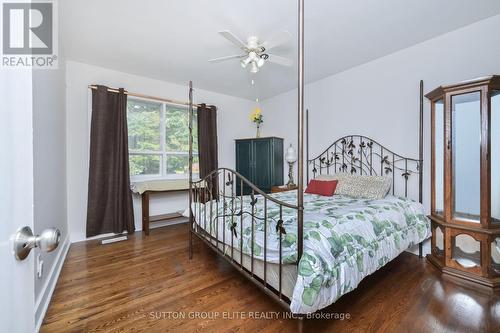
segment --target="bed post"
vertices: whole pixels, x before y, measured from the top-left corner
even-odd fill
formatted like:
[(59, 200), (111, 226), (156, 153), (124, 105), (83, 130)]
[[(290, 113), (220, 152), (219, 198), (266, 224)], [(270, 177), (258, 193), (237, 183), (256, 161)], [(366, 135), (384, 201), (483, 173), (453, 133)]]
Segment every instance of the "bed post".
[(306, 133), (306, 185), (310, 184), (309, 183), (309, 111), (310, 110), (306, 109), (306, 118), (305, 123), (306, 129), (305, 127)]
[(188, 223), (189, 243), (189, 258), (191, 261), (193, 254), (193, 237), (192, 233), (193, 219), (193, 213), (191, 208), (192, 204), (192, 166), (193, 158), (192, 154), (193, 150), (192, 123), (193, 123), (192, 119), (193, 115), (193, 94), (192, 81), (189, 81), (189, 107), (188, 111), (189, 143), (189, 156), (188, 160), (189, 168), (189, 194), (188, 199), (189, 219)]
[[(423, 145), (423, 123), (424, 119), (423, 115), (424, 109), (423, 103), (424, 93), (424, 84), (423, 80), (420, 80), (420, 98), (419, 113), (420, 111), (419, 118), (419, 202), (423, 204)], [(419, 257), (423, 259), (423, 241), (419, 245)]]
[(297, 260), (300, 260), (303, 252), (303, 191), (304, 145), (304, 0), (298, 0), (298, 162), (298, 191), (297, 196), (298, 216), (297, 220), (298, 224), (298, 232), (297, 236), (298, 242), (298, 255)]
[[(299, 262), (302, 256), (303, 250), (303, 220), (304, 216), (303, 197), (304, 189), (303, 191), (304, 148), (304, 0), (298, 0), (298, 170), (297, 209), (297, 222), (298, 228), (297, 241), (297, 252), (298, 250), (297, 262)], [(298, 320), (298, 332), (302, 333), (303, 331), (304, 320), (302, 316)]]

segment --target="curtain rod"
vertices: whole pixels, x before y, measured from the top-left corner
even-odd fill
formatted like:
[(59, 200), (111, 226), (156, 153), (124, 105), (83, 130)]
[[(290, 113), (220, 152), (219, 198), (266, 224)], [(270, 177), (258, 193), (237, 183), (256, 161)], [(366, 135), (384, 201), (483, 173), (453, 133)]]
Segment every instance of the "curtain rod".
[[(125, 91), (125, 94), (130, 96), (142, 98), (147, 99), (155, 100), (177, 105), (189, 106), (189, 102), (178, 101), (176, 100), (168, 99), (157, 97), (147, 95)], [(108, 91), (118, 93), (120, 89), (112, 88), (108, 88)], [(88, 88), (95, 90), (97, 89), (97, 85), (89, 85)], [(199, 107), (202, 105), (197, 104), (193, 104), (193, 106)]]

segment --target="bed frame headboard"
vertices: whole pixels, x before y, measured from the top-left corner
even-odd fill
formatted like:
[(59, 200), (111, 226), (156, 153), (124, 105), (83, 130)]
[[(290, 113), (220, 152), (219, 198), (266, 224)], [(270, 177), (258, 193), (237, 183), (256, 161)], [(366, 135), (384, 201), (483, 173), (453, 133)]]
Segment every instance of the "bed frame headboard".
[(384, 175), (392, 178), (392, 194), (408, 197), (414, 197), (414, 193), (411, 193), (410, 188), (416, 188), (412, 186), (421, 174), (421, 164), (419, 159), (409, 158), (397, 154), (370, 138), (360, 135), (348, 135), (337, 140), (318, 156), (307, 161), (307, 180), (317, 177), (319, 175), (332, 175), (339, 172), (363, 175)]
[(306, 144), (307, 158), (306, 167), (307, 181), (320, 175), (331, 175), (341, 172), (362, 175), (384, 175), (392, 178), (391, 194), (406, 197), (422, 202), (423, 180), (423, 81), (420, 81), (420, 114), (419, 143), (419, 158), (409, 158), (396, 153), (374, 140), (363, 135), (347, 135), (336, 140), (319, 155), (311, 159), (309, 157), (309, 111), (306, 109)]

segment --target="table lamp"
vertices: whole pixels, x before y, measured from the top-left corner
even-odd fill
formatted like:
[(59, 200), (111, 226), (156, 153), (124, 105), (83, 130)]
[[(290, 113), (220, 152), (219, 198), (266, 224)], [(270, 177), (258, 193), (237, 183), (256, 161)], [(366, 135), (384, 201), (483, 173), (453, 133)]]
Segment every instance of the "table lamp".
[(289, 164), (289, 170), (288, 174), (289, 180), (287, 184), (286, 184), (288, 188), (294, 187), (295, 185), (293, 179), (293, 165), (296, 161), (297, 159), (297, 155), (295, 150), (292, 146), (292, 144), (290, 144), (290, 145), (286, 152), (285, 157), (286, 162)]

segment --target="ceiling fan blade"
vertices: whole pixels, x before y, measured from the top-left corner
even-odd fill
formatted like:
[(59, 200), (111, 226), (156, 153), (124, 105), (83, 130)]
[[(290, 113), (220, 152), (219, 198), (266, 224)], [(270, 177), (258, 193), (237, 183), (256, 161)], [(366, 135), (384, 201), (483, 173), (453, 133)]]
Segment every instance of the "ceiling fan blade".
[(245, 43), (244, 43), (237, 37), (229, 31), (227, 30), (222, 30), (224, 31), (219, 31), (220, 36), (221, 35), (232, 43), (239, 48), (245, 50), (247, 47)]
[(243, 58), (247, 56), (247, 54), (243, 54), (239, 55), (234, 55), (222, 57), (211, 59), (207, 61), (211, 62), (219, 62), (231, 59), (239, 58)]
[(290, 32), (286, 31), (283, 31), (276, 34), (268, 40), (261, 44), (266, 50), (269, 50), (273, 48), (283, 44), (287, 42), (291, 39), (292, 36)]
[(266, 60), (268, 61), (272, 63), (273, 63), (285, 66), (292, 66), (294, 62), (293, 60), (283, 57), (271, 54), (268, 54), (269, 58)]

